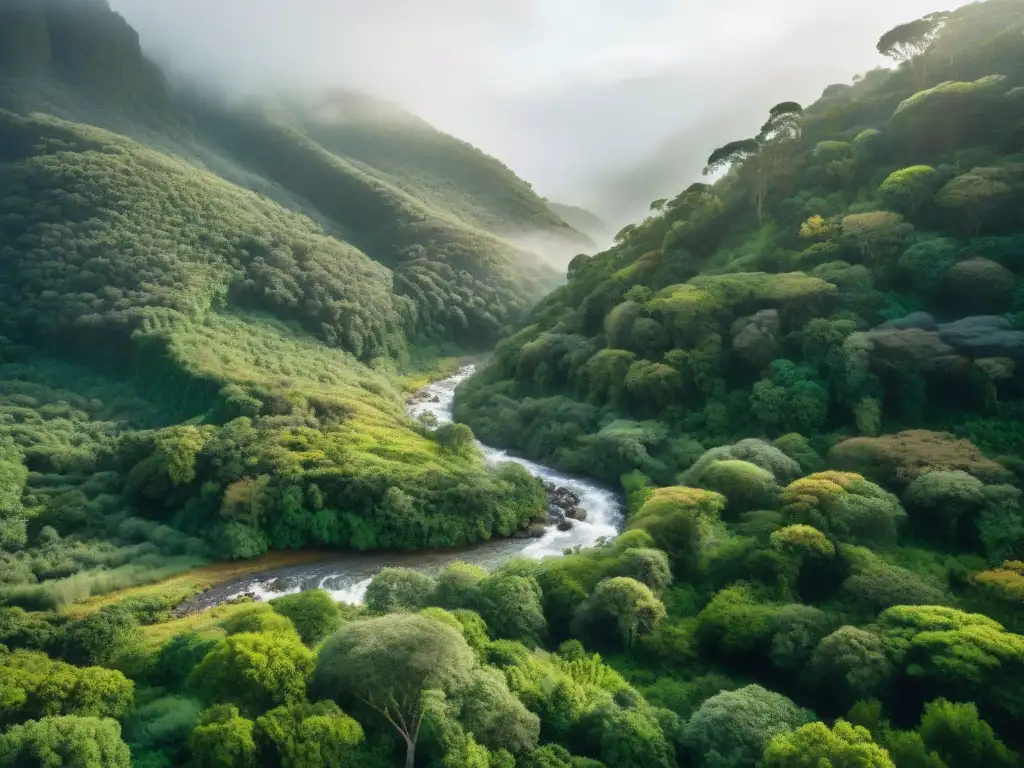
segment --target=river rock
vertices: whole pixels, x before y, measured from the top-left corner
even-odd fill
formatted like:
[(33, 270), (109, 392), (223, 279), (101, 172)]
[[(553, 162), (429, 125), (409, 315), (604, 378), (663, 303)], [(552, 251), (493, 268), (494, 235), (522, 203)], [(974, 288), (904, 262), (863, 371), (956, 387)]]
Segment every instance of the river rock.
[(566, 517), (577, 521), (585, 521), (587, 517), (587, 513), (586, 510), (578, 506), (574, 506), (565, 511)]
[(532, 524), (527, 529), (528, 538), (535, 538), (533, 539), (541, 538), (546, 534), (546, 526), (539, 524)]
[(566, 518), (557, 523), (557, 529), (563, 532), (571, 530), (574, 526), (573, 520)]
[(731, 325), (732, 343), (733, 350), (743, 359), (759, 368), (765, 366), (775, 358), (778, 351), (781, 328), (781, 322), (778, 309), (766, 309), (749, 316), (739, 318)]
[(1014, 329), (1011, 323), (1005, 317), (993, 315), (991, 316), (973, 316), (938, 326), (939, 337), (945, 343), (976, 358), (1008, 358), (1014, 360), (1024, 360), (1024, 331)]

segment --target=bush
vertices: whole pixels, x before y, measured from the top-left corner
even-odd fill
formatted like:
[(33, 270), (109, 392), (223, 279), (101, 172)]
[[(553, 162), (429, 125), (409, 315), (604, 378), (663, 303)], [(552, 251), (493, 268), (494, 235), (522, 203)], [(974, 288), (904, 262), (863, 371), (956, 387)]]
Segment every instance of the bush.
[(615, 562), (609, 573), (610, 576), (622, 576), (631, 578), (645, 585), (655, 594), (660, 594), (671, 584), (673, 579), (668, 557), (663, 551), (650, 548), (636, 548), (627, 550), (615, 558)]
[(313, 646), (336, 629), (342, 618), (338, 604), (325, 590), (315, 589), (273, 599), (270, 604), (275, 612), (289, 619), (305, 644)]
[(716, 655), (747, 657), (766, 653), (773, 629), (776, 607), (758, 602), (749, 588), (742, 585), (737, 585), (716, 593), (697, 616), (698, 625), (697, 634), (701, 647), (711, 654)]
[(188, 677), (186, 687), (208, 703), (231, 703), (239, 706), (246, 712), (258, 713), (280, 704), (298, 703), (305, 698), (307, 684), (313, 672), (315, 658), (297, 637), (284, 634), (238, 634), (220, 640)]
[(285, 616), (275, 613), (269, 605), (263, 604), (254, 604), (243, 611), (235, 613), (219, 623), (228, 635), (234, 635), (246, 633), (259, 633), (274, 634), (278, 633), (286, 635), (298, 636), (294, 626)]
[(711, 697), (698, 708), (685, 727), (685, 741), (696, 765), (711, 768), (738, 768), (755, 765), (771, 740), (778, 735), (786, 733), (812, 720), (812, 713), (798, 707), (790, 699), (756, 685), (750, 685), (736, 690), (723, 692)]
[(825, 695), (846, 706), (852, 705), (856, 700), (872, 696), (881, 692), (888, 681), (892, 671), (882, 640), (878, 635), (852, 626), (843, 626), (822, 639), (815, 650), (807, 670), (809, 679), (814, 682)]
[(745, 512), (760, 509), (769, 509), (777, 505), (780, 490), (770, 472), (751, 463), (737, 460), (723, 460), (712, 463), (701, 475), (700, 485), (723, 495), (728, 499), (727, 511), (733, 520)]
[(665, 608), (646, 585), (627, 577), (614, 577), (600, 582), (586, 602), (577, 611), (573, 627), (577, 635), (602, 637), (607, 635), (607, 630), (614, 628), (623, 646), (630, 650), (638, 638), (650, 634), (666, 614)]
[(154, 684), (174, 689), (180, 688), (191, 672), (217, 644), (217, 640), (205, 637), (195, 630), (173, 636), (161, 646), (149, 671), (149, 677)]
[(933, 470), (960, 470), (988, 483), (1006, 482), (1011, 475), (1003, 466), (984, 456), (980, 450), (969, 441), (956, 438), (950, 434), (920, 430), (910, 430), (904, 432), (872, 438), (864, 437), (845, 440), (834, 446), (828, 454), (828, 461), (837, 468), (859, 473), (885, 485), (903, 488), (920, 475)]
[[(960, 521), (973, 522), (972, 518), (981, 508), (985, 502), (984, 485), (980, 480), (960, 470), (937, 470), (923, 473), (913, 480), (903, 494), (903, 500), (912, 521), (921, 533), (937, 537), (946, 544), (955, 544), (965, 533)], [(970, 536), (973, 526), (965, 532)]]
[(395, 612), (413, 612), (426, 606), (434, 592), (436, 585), (432, 578), (419, 572), (402, 568), (385, 568), (376, 575), (367, 588), (365, 596), (365, 603), (368, 610), (375, 614), (383, 614)]
[(671, 560), (675, 571), (680, 574), (690, 573), (696, 568), (708, 526), (717, 519), (726, 504), (726, 498), (717, 493), (690, 488), (678, 487), (668, 487), (655, 490), (640, 509), (628, 522), (627, 527), (630, 531), (639, 530), (649, 533), (656, 546), (666, 552)]
[(495, 638), (519, 640), (529, 645), (539, 645), (547, 633), (547, 624), (542, 605), (543, 593), (536, 579), (532, 577), (517, 576), (498, 572), (481, 581), (478, 588), (478, 611)]
[(210, 708), (201, 714), (198, 725), (193, 729), (188, 742), (191, 759), (190, 764), (196, 768), (220, 768), (227, 765), (233, 768), (251, 768), (256, 765), (257, 749), (253, 734), (255, 723), (240, 716), (239, 711), (235, 706), (223, 704)]
[(475, 604), (476, 589), (479, 583), (486, 575), (486, 571), (481, 567), (462, 562), (452, 562), (438, 576), (433, 602), (443, 608), (450, 610), (470, 608)]
[(897, 605), (941, 605), (950, 602), (950, 596), (938, 586), (929, 582), (916, 572), (876, 560), (857, 570), (842, 583), (843, 595), (860, 611), (872, 616), (885, 609)]
[(90, 717), (62, 716), (30, 721), (10, 728), (0, 735), (0, 767), (7, 768), (47, 768), (59, 766), (94, 766), (105, 768), (132, 768), (130, 748), (121, 740), (121, 728), (115, 720)]
[(898, 527), (906, 516), (896, 497), (857, 474), (838, 472), (823, 472), (800, 479), (785, 488), (782, 495), (783, 513), (790, 522), (810, 525), (841, 541), (879, 545), (895, 544)]
[(766, 749), (761, 765), (765, 768), (820, 768), (824, 766), (848, 766), (852, 768), (897, 768), (885, 749), (874, 742), (871, 733), (865, 728), (851, 725), (840, 718), (831, 730), (823, 723), (819, 722), (804, 725), (791, 732), (775, 736)]

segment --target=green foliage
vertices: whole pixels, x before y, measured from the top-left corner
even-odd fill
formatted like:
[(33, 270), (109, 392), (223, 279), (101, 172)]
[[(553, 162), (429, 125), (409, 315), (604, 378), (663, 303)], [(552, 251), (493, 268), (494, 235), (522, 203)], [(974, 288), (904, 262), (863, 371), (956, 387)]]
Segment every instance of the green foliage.
[(51, 659), (41, 652), (22, 650), (9, 651), (0, 647), (0, 687), (3, 707), (0, 711), (0, 722), (7, 726), (27, 720), (66, 715), (97, 718), (119, 718), (126, 715), (134, 700), (134, 684), (118, 671), (96, 667), (78, 667)]
[(127, 611), (111, 606), (71, 622), (63, 629), (61, 648), (63, 656), (74, 664), (111, 664), (137, 644), (139, 636), (137, 619)]
[(726, 656), (740, 656), (754, 654), (764, 650), (772, 637), (775, 607), (758, 602), (749, 588), (743, 585), (737, 585), (717, 592), (698, 615), (697, 637), (702, 647), (706, 648), (709, 652)]
[(600, 582), (586, 602), (581, 605), (577, 612), (574, 624), (578, 636), (596, 635), (603, 636), (605, 624), (614, 626), (625, 649), (631, 649), (638, 638), (651, 633), (665, 616), (665, 608), (645, 584), (628, 577), (615, 577)]
[(668, 557), (663, 551), (649, 548), (630, 548), (620, 555), (615, 566), (612, 570), (613, 575), (632, 578), (648, 587), (654, 594), (659, 595), (672, 583), (673, 578)]
[(1010, 768), (1019, 764), (1018, 758), (997, 739), (988, 723), (979, 718), (977, 707), (972, 703), (952, 703), (944, 699), (939, 699), (926, 705), (920, 726), (921, 737), (925, 744), (942, 758), (947, 765), (968, 768), (979, 768), (993, 766), (1004, 766)]
[(290, 620), (303, 642), (310, 646), (314, 646), (321, 640), (337, 628), (341, 617), (339, 606), (325, 590), (315, 589), (273, 599), (269, 602), (274, 611)]
[(727, 512), (734, 518), (747, 511), (770, 508), (776, 506), (780, 491), (771, 472), (748, 462), (733, 460), (725, 460), (712, 463), (702, 474), (700, 480), (701, 485), (728, 498)]
[(523, 704), (509, 689), (504, 675), (494, 669), (481, 669), (475, 671), (467, 682), (461, 687), (456, 696), (459, 708), (459, 720), (476, 741), (492, 751), (503, 749), (515, 755), (531, 752), (537, 745), (540, 729), (540, 722), (536, 715), (528, 711)]
[(260, 750), (262, 764), (274, 764), (286, 768), (324, 768), (331, 765), (343, 765), (353, 760), (351, 753), (364, 739), (363, 729), (356, 721), (347, 715), (333, 701), (324, 701), (313, 704), (304, 703), (278, 707), (257, 718), (255, 722), (254, 739)]
[(436, 581), (437, 585), (432, 599), (440, 607), (451, 610), (469, 608), (474, 604), (476, 588), (486, 575), (485, 569), (463, 562), (458, 561), (450, 564), (438, 574)]
[(648, 532), (657, 546), (668, 554), (675, 569), (683, 574), (695, 567), (709, 527), (725, 508), (726, 498), (714, 492), (682, 487), (666, 487), (654, 491), (636, 514), (631, 517), (628, 523), (628, 529)]
[(217, 766), (225, 766), (229, 768), (250, 768), (257, 764), (257, 749), (253, 734), (255, 723), (240, 716), (238, 709), (232, 705), (221, 704), (204, 711), (189, 738), (190, 764), (196, 768), (213, 768)]
[(67, 766), (71, 768), (129, 768), (132, 764), (129, 748), (121, 739), (120, 727), (115, 720), (91, 717), (61, 716), (29, 721), (12, 727), (0, 735), (0, 766), (7, 768), (49, 768), (53, 766)]
[(773, 665), (782, 670), (797, 672), (805, 670), (819, 644), (835, 627), (835, 621), (822, 610), (811, 606), (796, 603), (782, 606), (772, 617), (770, 657)]
[(235, 702), (246, 712), (259, 713), (275, 705), (297, 703), (304, 699), (307, 685), (312, 675), (315, 661), (313, 654), (303, 645), (296, 634), (238, 634), (224, 638), (205, 656), (188, 677), (187, 687), (205, 701), (211, 703)]
[(317, 692), (341, 702), (354, 701), (368, 707), (390, 724), (405, 741), (410, 759), (414, 753), (423, 711), (421, 694), (425, 691), (452, 692), (466, 681), (474, 664), (474, 654), (459, 631), (428, 617), (415, 614), (395, 614), (346, 624), (323, 644), (317, 657), (314, 685)]
[(543, 593), (536, 579), (530, 576), (520, 576), (499, 571), (481, 580), (478, 586), (477, 603), (479, 613), (495, 638), (518, 640), (531, 645), (538, 645), (547, 633), (547, 625), (542, 605)]
[(398, 611), (414, 611), (424, 607), (429, 601), (435, 589), (435, 583), (432, 578), (414, 570), (399, 568), (385, 568), (375, 576), (366, 590), (365, 603), (371, 613), (382, 614)]
[(883, 640), (876, 634), (851, 626), (843, 626), (821, 640), (814, 652), (807, 673), (828, 696), (847, 704), (882, 692), (891, 674), (890, 662), (886, 656)]
[(826, 766), (849, 768), (897, 768), (886, 750), (874, 742), (870, 733), (866, 728), (851, 725), (843, 720), (838, 720), (831, 731), (824, 723), (818, 722), (804, 725), (789, 733), (781, 734), (772, 739), (765, 751), (761, 764), (768, 768), (819, 768)]
[(940, 174), (930, 166), (919, 165), (898, 170), (888, 176), (879, 189), (879, 200), (888, 208), (912, 216), (917, 213), (918, 209), (933, 196), (940, 182)]
[(922, 574), (876, 559), (871, 559), (862, 565), (855, 566), (854, 571), (842, 584), (843, 596), (850, 604), (869, 616), (896, 605), (941, 605), (950, 603), (950, 597), (942, 588)]
[(206, 637), (194, 630), (172, 637), (161, 646), (149, 670), (150, 677), (154, 683), (174, 689), (182, 686), (191, 672), (217, 644), (216, 640)]
[(980, 510), (985, 501), (984, 483), (961, 470), (926, 472), (909, 484), (902, 498), (913, 522), (923, 531), (944, 539), (948, 543), (954, 543), (961, 531), (961, 518), (969, 519)]
[(697, 766), (729, 768), (755, 764), (772, 739), (812, 720), (809, 712), (798, 707), (786, 697), (755, 685), (750, 685), (736, 690), (719, 693), (705, 701), (686, 725), (684, 738)]
[(135, 708), (124, 724), (124, 739), (131, 747), (134, 755), (163, 755), (172, 763), (183, 764), (187, 755), (185, 749), (191, 732), (199, 720), (202, 707), (197, 700), (174, 695), (160, 697)]
[(782, 510), (785, 517), (792, 522), (810, 525), (840, 540), (856, 543), (869, 543), (884, 546), (894, 544), (899, 526), (907, 516), (896, 497), (856, 474), (839, 472), (824, 472), (808, 476), (790, 484), (782, 492)]
[(234, 635), (246, 633), (271, 634), (280, 634), (293, 637), (297, 636), (295, 627), (286, 617), (276, 613), (268, 606), (263, 604), (255, 604), (245, 611), (233, 614), (219, 625), (229, 635)]

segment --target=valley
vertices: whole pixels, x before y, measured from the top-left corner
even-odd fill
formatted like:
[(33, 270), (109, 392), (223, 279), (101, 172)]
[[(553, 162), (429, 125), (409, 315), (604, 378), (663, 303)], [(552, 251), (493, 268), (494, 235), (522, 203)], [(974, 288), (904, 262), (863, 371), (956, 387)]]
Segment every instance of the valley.
[[(500, 160), (352, 83), (223, 94), (153, 61), (131, 23), (104, 0), (0, 0), (0, 768), (394, 768), (1019, 768), (1024, 760), (1024, 422), (1024, 9), (1019, 0), (987, 0), (877, 29), (878, 68), (823, 88), (816, 101), (761, 104), (746, 86), (743, 109), (765, 121), (758, 131), (726, 119), (709, 147), (702, 177), (672, 167), (676, 143), (618, 182), (631, 200), (652, 177), (679, 189), (615, 234), (590, 210), (546, 199)], [(288, 12), (336, 24), (311, 2)], [(255, 3), (237, 30), (251, 35), (261, 15)], [(729, 71), (746, 60), (733, 39)]]

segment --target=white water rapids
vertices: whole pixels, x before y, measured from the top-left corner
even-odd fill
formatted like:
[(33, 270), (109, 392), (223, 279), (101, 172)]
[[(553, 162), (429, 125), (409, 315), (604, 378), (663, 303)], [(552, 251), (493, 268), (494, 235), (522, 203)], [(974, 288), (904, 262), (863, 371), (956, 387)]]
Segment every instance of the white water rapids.
[[(589, 481), (564, 475), (543, 466), (478, 443), (479, 448), (488, 464), (493, 465), (511, 461), (520, 464), (539, 479), (571, 490), (581, 498), (580, 507), (587, 512), (587, 521), (575, 521), (569, 531), (559, 531), (552, 525), (541, 538), (497, 540), (460, 549), (440, 552), (349, 554), (322, 563), (286, 568), (276, 572), (258, 575), (231, 585), (224, 598), (250, 592), (263, 600), (316, 587), (326, 589), (339, 601), (355, 604), (362, 603), (367, 587), (375, 574), (385, 567), (405, 567), (432, 573), (457, 560), (476, 564), (491, 570), (516, 555), (537, 559), (561, 555), (566, 548), (593, 546), (600, 538), (617, 536), (622, 520), (622, 508), (619, 498), (614, 492)], [(462, 367), (455, 375), (428, 385), (409, 405), (409, 415), (415, 419), (430, 413), (439, 425), (451, 422), (456, 387), (474, 373), (475, 365)]]

